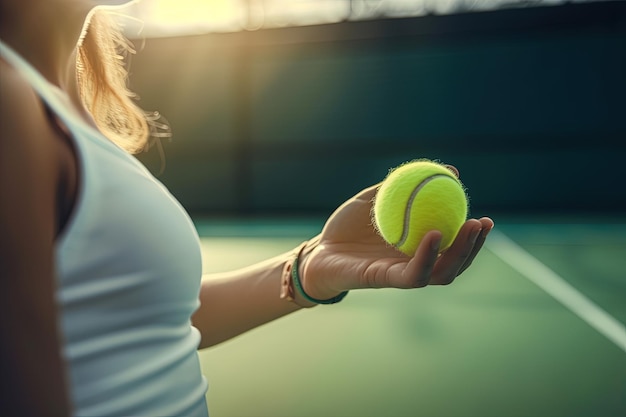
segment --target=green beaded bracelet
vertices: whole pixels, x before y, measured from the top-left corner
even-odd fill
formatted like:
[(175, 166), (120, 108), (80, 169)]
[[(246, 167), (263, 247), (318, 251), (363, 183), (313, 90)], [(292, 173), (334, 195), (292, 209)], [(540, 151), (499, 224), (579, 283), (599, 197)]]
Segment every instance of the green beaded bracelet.
[(301, 283), (298, 271), (298, 257), (296, 256), (293, 262), (291, 270), (291, 275), (293, 283), (295, 287), (302, 296), (302, 297), (311, 302), (319, 304), (334, 304), (340, 302), (347, 295), (349, 291), (345, 291), (332, 298), (324, 300), (316, 299), (310, 296), (305, 292)]

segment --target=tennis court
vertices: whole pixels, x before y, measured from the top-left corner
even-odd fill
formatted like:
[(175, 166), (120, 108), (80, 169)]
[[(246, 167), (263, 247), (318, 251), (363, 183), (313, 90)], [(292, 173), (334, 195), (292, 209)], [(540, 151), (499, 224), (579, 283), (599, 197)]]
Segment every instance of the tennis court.
[[(174, 140), (163, 143), (168, 163), (160, 178), (194, 217), (203, 242), (205, 273), (239, 268), (291, 249), (318, 232), (328, 211), (361, 189), (382, 180), (389, 168), (414, 158), (437, 159), (456, 166), (469, 190), (473, 210), (492, 217), (497, 226), (474, 265), (453, 286), (412, 291), (386, 290), (354, 291), (340, 304), (301, 311), (199, 354), (209, 383), (208, 402), (212, 417), (470, 417), (626, 416), (626, 195), (623, 191), (625, 64), (625, 2), (509, 2), (489, 12), (468, 11), (472, 2), (457, 1), (459, 8), (440, 14), (350, 16), (318, 25), (270, 21), (275, 10), (248, 10), (249, 23), (266, 22), (268, 27), (150, 39), (133, 62), (134, 85), (145, 108), (160, 110), (173, 125)], [(431, 3), (416, 1), (318, 1), (308, 2), (317, 7), (372, 3), (377, 9)], [(154, 151), (141, 157), (155, 172), (164, 166), (161, 155)], [(245, 2), (286, 6), (302, 2)], [(218, 215), (239, 216), (233, 220), (219, 219)]]
[[(208, 403), (213, 417), (394, 416), (626, 416), (626, 316), (624, 271), (626, 267), (626, 219), (495, 218), (496, 229), (473, 266), (452, 287), (431, 287), (415, 291), (371, 290), (352, 292), (342, 303), (296, 313), (200, 354), (204, 372), (209, 379)], [(215, 272), (243, 266), (290, 249), (319, 230), (323, 222), (315, 220), (197, 221), (205, 253), (205, 272)]]

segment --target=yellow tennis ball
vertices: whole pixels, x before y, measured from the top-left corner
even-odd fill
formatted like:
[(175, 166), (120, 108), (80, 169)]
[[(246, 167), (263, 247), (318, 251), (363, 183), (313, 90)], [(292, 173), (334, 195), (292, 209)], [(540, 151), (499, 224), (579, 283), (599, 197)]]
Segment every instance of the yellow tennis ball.
[(440, 252), (450, 247), (467, 218), (468, 210), (468, 201), (464, 186), (451, 170), (441, 164), (428, 160), (417, 160), (399, 166), (391, 170), (377, 191), (374, 201), (373, 212), (373, 219), (375, 227), (384, 240), (409, 256), (413, 256), (422, 239), (429, 231), (437, 230), (442, 233)]

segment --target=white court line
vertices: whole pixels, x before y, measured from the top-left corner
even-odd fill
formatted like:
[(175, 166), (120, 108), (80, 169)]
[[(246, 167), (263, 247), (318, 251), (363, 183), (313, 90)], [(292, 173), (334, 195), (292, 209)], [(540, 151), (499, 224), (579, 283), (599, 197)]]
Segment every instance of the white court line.
[(566, 307), (615, 344), (626, 353), (626, 327), (616, 319), (569, 284), (565, 280), (518, 245), (504, 234), (496, 230), (491, 230), (486, 245), (488, 249), (507, 264), (520, 273)]

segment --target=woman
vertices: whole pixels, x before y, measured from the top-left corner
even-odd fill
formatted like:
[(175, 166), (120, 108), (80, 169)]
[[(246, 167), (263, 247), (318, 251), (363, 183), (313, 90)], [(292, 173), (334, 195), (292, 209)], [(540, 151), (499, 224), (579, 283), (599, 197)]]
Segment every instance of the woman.
[[(129, 153), (142, 149), (149, 135), (149, 121), (134, 105), (125, 86), (125, 74), (117, 54), (125, 41), (114, 33), (97, 6), (129, 3), (124, 1), (82, 0), (0, 0), (1, 104), (0, 157), (0, 239), (2, 370), (2, 415), (148, 415), (206, 416), (205, 385), (195, 349), (212, 346), (286, 314), (322, 303), (339, 301), (349, 289), (384, 287), (411, 288), (450, 283), (473, 261), (493, 223), (489, 218), (467, 220), (453, 246), (442, 255), (437, 255), (441, 234), (435, 230), (426, 236), (413, 259), (388, 247), (375, 233), (370, 223), (370, 204), (377, 187), (366, 189), (340, 207), (327, 222), (321, 234), (292, 251), (253, 266), (201, 282), (200, 246), (192, 222), (176, 201)], [(292, 270), (295, 261), (303, 287), (294, 289)]]

